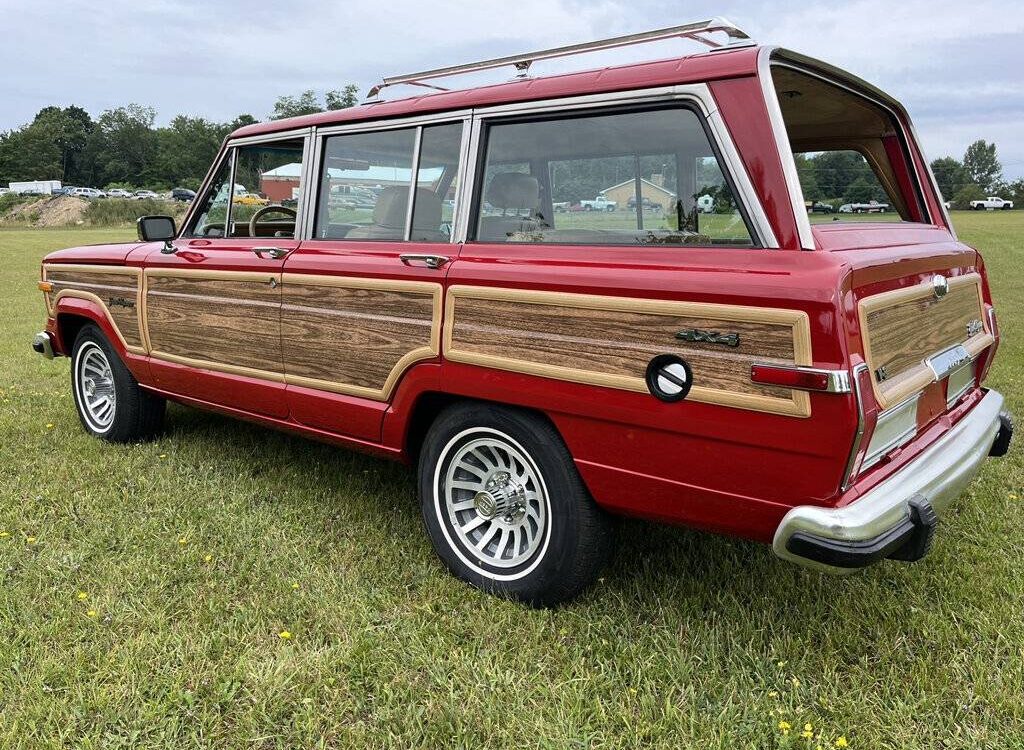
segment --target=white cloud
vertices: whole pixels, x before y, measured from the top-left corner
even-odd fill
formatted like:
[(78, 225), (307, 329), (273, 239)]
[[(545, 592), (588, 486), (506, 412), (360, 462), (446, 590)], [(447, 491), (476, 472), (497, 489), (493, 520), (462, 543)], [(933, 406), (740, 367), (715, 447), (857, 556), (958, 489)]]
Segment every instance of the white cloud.
[[(0, 128), (14, 127), (29, 120), (42, 105), (78, 103), (95, 113), (133, 100), (156, 107), (163, 121), (182, 111), (224, 121), (244, 111), (265, 117), (277, 96), (357, 82), (365, 92), (380, 76), (675, 24), (710, 14), (708, 4), (666, 4), (661, 0), (459, 0), (326, 3), (304, 0), (272, 5), (246, 0), (203, 2), (196, 0), (38, 0), (31, 4), (15, 0), (0, 0), (5, 22), (4, 44), (0, 49)], [(712, 11), (729, 17), (762, 41), (778, 43), (844, 67), (893, 93), (908, 105), (929, 155), (959, 154), (977, 137), (996, 139), (1009, 176), (1024, 175), (1024, 87), (1019, 76), (1024, 56), (1024, 11), (1017, 4), (1000, 1), (860, 0), (844, 3), (802, 3), (719, 0)], [(635, 59), (641, 54), (673, 55), (688, 48), (682, 43), (663, 43), (647, 51), (630, 50), (594, 56), (589, 64)], [(538, 64), (536, 72), (565, 69), (565, 63)]]

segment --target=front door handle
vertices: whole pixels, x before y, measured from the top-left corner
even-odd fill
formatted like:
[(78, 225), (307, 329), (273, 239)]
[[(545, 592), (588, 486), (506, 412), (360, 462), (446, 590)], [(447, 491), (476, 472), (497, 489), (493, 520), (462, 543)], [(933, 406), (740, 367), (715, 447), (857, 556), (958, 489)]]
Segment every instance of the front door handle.
[(291, 251), (287, 249), (276, 247), (253, 247), (252, 252), (261, 258), (264, 258), (264, 254), (273, 259), (280, 259), (286, 257)]
[(421, 265), (431, 269), (439, 269), (451, 261), (448, 256), (429, 254), (403, 254), (399, 256), (402, 263), (408, 266)]

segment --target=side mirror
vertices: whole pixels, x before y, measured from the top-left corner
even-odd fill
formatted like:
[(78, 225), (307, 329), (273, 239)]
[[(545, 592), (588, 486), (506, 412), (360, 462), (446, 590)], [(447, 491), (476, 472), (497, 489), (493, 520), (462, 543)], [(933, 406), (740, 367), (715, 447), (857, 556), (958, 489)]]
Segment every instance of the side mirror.
[(145, 242), (156, 241), (168, 241), (174, 238), (177, 233), (175, 223), (173, 218), (168, 216), (143, 216), (138, 219), (137, 224), (138, 235), (140, 240)]

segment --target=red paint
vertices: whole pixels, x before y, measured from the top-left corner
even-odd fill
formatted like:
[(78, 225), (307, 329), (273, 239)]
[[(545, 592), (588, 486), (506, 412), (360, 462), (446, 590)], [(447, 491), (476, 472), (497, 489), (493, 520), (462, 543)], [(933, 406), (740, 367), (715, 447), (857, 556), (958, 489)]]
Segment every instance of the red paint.
[[(470, 244), (462, 245), (273, 240), (294, 252), (284, 261), (255, 258), (250, 240), (179, 240), (177, 256), (162, 255), (159, 244), (102, 246), (59, 251), (48, 262), (123, 263), (161, 267), (335, 275), (464, 284), (804, 310), (810, 322), (814, 368), (853, 370), (863, 359), (856, 303), (864, 296), (923, 282), (935, 274), (986, 273), (977, 252), (956, 241), (946, 226), (917, 145), (910, 144), (909, 159), (897, 154), (897, 181), (907, 191), (915, 175), (933, 224), (815, 224), (815, 252), (800, 252), (797, 224), (757, 76), (757, 49), (751, 48), (425, 96), (246, 127), (234, 135), (246, 136), (299, 127), (388, 118), (514, 102), (706, 81), (783, 250), (656, 247), (645, 248)], [(965, 415), (982, 396), (977, 387), (947, 413), (942, 386), (927, 390), (920, 403), (920, 436), (863, 475), (847, 491), (839, 491), (851, 449), (862, 458), (878, 415), (868, 373), (861, 374), (865, 429), (861, 443), (853, 445), (858, 420), (853, 395), (821, 392), (820, 378), (783, 383), (810, 389), (812, 417), (801, 419), (688, 401), (667, 405), (645, 394), (559, 381), (434, 359), (407, 369), (387, 403), (189, 368), (130, 355), (117, 347), (141, 383), (176, 400), (382, 456), (409, 460), (411, 419), (426, 395), (478, 399), (538, 410), (559, 430), (595, 500), (613, 511), (768, 541), (786, 510), (798, 504), (846, 505), (907, 464)], [(62, 299), (55, 327), (66, 314), (91, 318), (115, 341), (102, 310), (84, 300)], [(454, 257), (443, 271), (402, 265), (399, 253), (438, 252)], [(794, 375), (764, 367), (752, 374), (763, 383)], [(985, 378), (995, 346), (978, 358), (978, 384)], [(982, 294), (992, 303), (986, 279)]]

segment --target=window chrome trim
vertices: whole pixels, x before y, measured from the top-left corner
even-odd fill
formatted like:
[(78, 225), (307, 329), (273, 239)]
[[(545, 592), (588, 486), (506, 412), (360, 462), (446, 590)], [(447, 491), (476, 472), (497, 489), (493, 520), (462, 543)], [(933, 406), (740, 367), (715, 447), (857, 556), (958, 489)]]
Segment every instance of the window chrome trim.
[(410, 167), (410, 182), (406, 208), (405, 223), (402, 241), (407, 242), (411, 241), (412, 227), (415, 205), (415, 197), (418, 184), (418, 176), (423, 136), (423, 125), (415, 127), (412, 159)]
[(228, 139), (227, 147), (245, 146), (282, 140), (295, 139), (299, 139), (304, 138), (311, 134), (313, 128), (312, 126), (303, 128), (277, 131), (247, 137)]
[(780, 105), (771, 74), (771, 57), (777, 47), (767, 46), (759, 49), (757, 61), (757, 68), (764, 101), (768, 112), (770, 124), (781, 163), (801, 247), (806, 250), (815, 250), (815, 245), (809, 217), (806, 210), (803, 193), (796, 167), (795, 158), (789, 140)]
[(472, 188), (471, 183), (475, 176), (475, 147), (479, 125), (479, 120), (474, 120), (471, 114), (462, 120), (462, 129), (459, 154), (459, 164), (456, 175), (457, 182), (453, 210), (451, 244), (460, 244), (465, 242), (468, 231), (469, 213), (469, 204), (472, 194)]
[(311, 128), (309, 133), (304, 137), (303, 154), (300, 172), (299, 198), (299, 213), (296, 218), (294, 240), (301, 241), (307, 239), (306, 231), (307, 217), (310, 212), (310, 200), (311, 192), (310, 188), (311, 176), (314, 169), (312, 160), (313, 146), (315, 139), (315, 128)]
[(364, 119), (339, 124), (317, 127), (317, 134), (323, 137), (344, 134), (410, 128), (421, 126), (452, 123), (468, 119), (472, 116), (474, 110), (468, 109), (449, 110), (436, 113), (388, 119)]
[[(473, 109), (474, 132), (470, 156), (474, 178), (480, 156), (481, 132), (483, 121), (513, 115), (553, 114), (566, 115), (581, 111), (616, 105), (625, 106), (678, 101), (694, 104), (713, 148), (721, 155), (723, 175), (734, 184), (739, 211), (748, 221), (755, 246), (747, 249), (778, 249), (780, 245), (758, 195), (706, 84), (688, 84), (645, 89), (638, 89), (545, 100), (534, 102), (520, 102)], [(469, 222), (468, 217), (465, 226), (467, 238)], [(476, 189), (475, 183), (469, 192), (471, 196)]]

